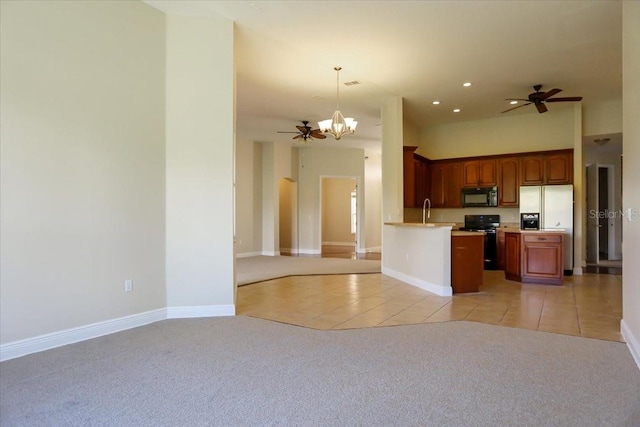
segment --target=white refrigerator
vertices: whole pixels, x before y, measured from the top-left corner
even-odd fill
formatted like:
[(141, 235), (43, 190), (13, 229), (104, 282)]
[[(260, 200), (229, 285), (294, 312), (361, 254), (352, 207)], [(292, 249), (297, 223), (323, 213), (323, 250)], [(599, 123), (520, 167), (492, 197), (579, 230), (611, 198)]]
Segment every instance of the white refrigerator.
[(573, 185), (550, 185), (546, 186), (520, 186), (520, 213), (540, 213), (540, 230), (564, 230), (564, 266), (565, 274), (572, 274), (573, 270), (573, 230), (574, 206)]

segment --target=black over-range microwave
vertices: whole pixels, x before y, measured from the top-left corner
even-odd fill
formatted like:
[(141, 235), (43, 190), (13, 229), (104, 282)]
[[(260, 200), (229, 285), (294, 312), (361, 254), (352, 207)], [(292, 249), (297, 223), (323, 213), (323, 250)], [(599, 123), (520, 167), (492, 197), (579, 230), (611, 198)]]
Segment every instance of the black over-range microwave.
[(463, 188), (461, 193), (462, 205), (464, 207), (498, 207), (498, 192), (497, 187), (483, 187)]

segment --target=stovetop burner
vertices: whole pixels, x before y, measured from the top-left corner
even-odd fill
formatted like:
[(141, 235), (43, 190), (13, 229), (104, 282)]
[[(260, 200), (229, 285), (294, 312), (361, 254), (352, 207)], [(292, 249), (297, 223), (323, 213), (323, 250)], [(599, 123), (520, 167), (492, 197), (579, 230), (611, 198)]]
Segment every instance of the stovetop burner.
[(466, 231), (493, 231), (500, 226), (500, 215), (465, 215), (465, 223), (464, 228), (461, 228), (461, 230)]

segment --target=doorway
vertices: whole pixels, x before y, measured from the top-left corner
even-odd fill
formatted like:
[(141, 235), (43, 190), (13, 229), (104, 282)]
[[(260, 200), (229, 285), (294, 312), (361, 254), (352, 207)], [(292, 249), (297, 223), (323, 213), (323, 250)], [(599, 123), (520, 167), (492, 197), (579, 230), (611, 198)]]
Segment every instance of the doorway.
[(357, 179), (353, 177), (321, 177), (321, 184), (321, 253), (326, 256), (354, 257), (357, 251), (358, 233), (358, 202)]
[(614, 165), (589, 164), (586, 169), (587, 219), (587, 265), (606, 265), (617, 266), (616, 243), (616, 229), (618, 225), (617, 217), (619, 213), (615, 209), (614, 174)]
[(279, 248), (280, 254), (292, 255), (298, 253), (298, 234), (297, 199), (297, 183), (289, 178), (281, 178), (279, 181), (278, 232), (279, 242)]

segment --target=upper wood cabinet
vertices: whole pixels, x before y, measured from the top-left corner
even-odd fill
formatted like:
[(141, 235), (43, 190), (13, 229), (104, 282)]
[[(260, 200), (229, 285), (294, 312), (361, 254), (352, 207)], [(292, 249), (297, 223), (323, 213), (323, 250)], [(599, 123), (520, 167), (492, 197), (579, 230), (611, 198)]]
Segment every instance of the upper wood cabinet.
[(431, 201), (432, 207), (445, 207), (445, 185), (446, 181), (445, 172), (446, 167), (444, 163), (432, 163), (430, 168), (431, 186)]
[(463, 185), (466, 187), (493, 186), (497, 185), (496, 159), (488, 159), (486, 160), (479, 160), (465, 161), (463, 164)]
[(573, 181), (573, 152), (572, 150), (566, 151), (545, 155), (545, 184), (571, 184)]
[(460, 162), (446, 163), (445, 176), (446, 179), (445, 186), (446, 191), (445, 196), (445, 207), (462, 207), (461, 193), (463, 176), (463, 163)]
[(404, 183), (403, 187), (404, 207), (421, 207), (424, 200), (429, 196), (430, 188), (430, 180), (428, 160), (413, 152), (418, 148), (411, 146), (403, 146), (403, 179)]
[(505, 157), (498, 160), (498, 205), (501, 207), (519, 207), (519, 158), (514, 156), (515, 157)]
[(431, 187), (431, 199), (432, 207), (461, 207), (461, 194), (463, 175), (463, 162), (453, 162), (445, 161), (443, 162), (434, 162), (430, 164)]
[(500, 155), (463, 159), (449, 159), (432, 161), (416, 153), (417, 146), (403, 146), (404, 206), (408, 208), (421, 208), (425, 199), (430, 198), (432, 207), (461, 207), (461, 189), (465, 187), (498, 186), (498, 207), (519, 207), (519, 187), (525, 185), (540, 185), (573, 184), (573, 149), (517, 154)]
[(561, 151), (551, 152), (542, 154), (522, 156), (520, 160), (520, 185), (535, 185), (558, 184), (571, 184), (573, 181), (573, 150), (563, 150)]
[(542, 155), (529, 156), (521, 157), (520, 162), (520, 185), (542, 185), (544, 182), (544, 159)]
[(430, 196), (430, 183), (431, 179), (429, 171), (429, 165), (426, 159), (420, 158), (414, 158), (415, 178), (415, 199), (416, 207), (422, 207), (424, 200)]
[(405, 207), (413, 207), (415, 204), (415, 180), (414, 176), (415, 172), (414, 170), (413, 153), (417, 147), (403, 146), (403, 198)]

